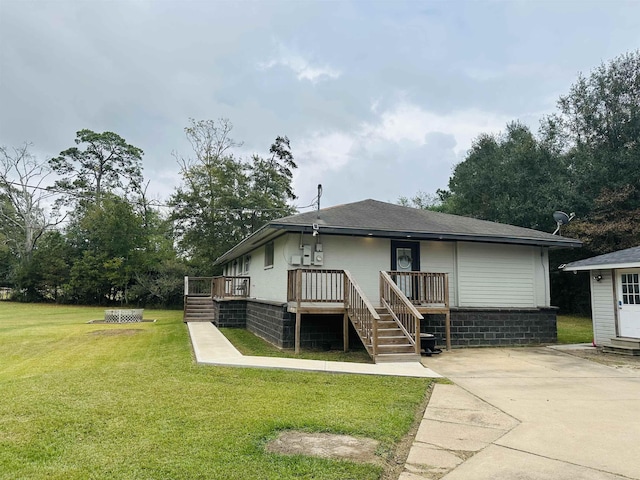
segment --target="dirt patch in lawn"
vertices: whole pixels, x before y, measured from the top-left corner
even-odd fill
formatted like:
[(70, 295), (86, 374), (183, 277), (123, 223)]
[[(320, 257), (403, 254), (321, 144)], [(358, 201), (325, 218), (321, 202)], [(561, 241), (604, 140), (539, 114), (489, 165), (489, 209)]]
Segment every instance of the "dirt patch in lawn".
[(143, 329), (112, 329), (108, 330), (96, 330), (88, 333), (88, 335), (105, 336), (131, 336), (141, 332)]
[(266, 450), (272, 453), (315, 456), (324, 458), (339, 459), (363, 463), (372, 463), (383, 467), (382, 480), (396, 480), (403, 471), (406, 461), (422, 419), (433, 389), (433, 382), (428, 388), (426, 394), (417, 410), (415, 419), (408, 432), (395, 446), (392, 451), (384, 450), (378, 441), (368, 438), (357, 437), (325, 433), (315, 433), (296, 431), (283, 431), (273, 440), (267, 443)]
[(379, 446), (379, 442), (373, 439), (325, 433), (315, 433), (296, 431), (282, 431), (277, 438), (267, 443), (266, 450), (270, 452), (288, 455), (304, 455), (335, 459), (341, 459), (364, 463), (373, 463), (382, 465), (382, 459), (376, 455), (376, 451)]

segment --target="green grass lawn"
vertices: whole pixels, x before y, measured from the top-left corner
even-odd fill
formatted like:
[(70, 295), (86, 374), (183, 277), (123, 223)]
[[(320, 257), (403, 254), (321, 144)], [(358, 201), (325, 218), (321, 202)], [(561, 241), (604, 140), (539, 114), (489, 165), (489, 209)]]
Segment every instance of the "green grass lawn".
[(23, 304), (0, 302), (0, 479), (294, 479), (377, 479), (382, 467), (298, 456), (284, 456), (264, 452), (264, 443), (284, 429), (343, 433), (374, 438), (382, 442), (381, 454), (388, 453), (411, 426), (430, 380), (420, 379), (197, 366), (193, 361), (187, 331), (181, 320), (182, 311), (145, 310), (145, 318), (156, 318), (158, 322), (123, 325), (87, 324), (89, 320), (103, 317), (102, 308)]
[(557, 315), (557, 328), (558, 344), (590, 343), (593, 341), (593, 331), (591, 318), (587, 317), (561, 315)]
[(239, 351), (244, 355), (290, 358), (298, 358), (328, 361), (338, 361), (368, 363), (373, 363), (372, 359), (364, 348), (358, 350), (354, 349), (347, 352), (340, 350), (323, 351), (317, 350), (301, 350), (300, 354), (296, 355), (293, 350), (287, 349), (280, 349), (276, 347), (243, 328), (221, 328), (220, 330)]

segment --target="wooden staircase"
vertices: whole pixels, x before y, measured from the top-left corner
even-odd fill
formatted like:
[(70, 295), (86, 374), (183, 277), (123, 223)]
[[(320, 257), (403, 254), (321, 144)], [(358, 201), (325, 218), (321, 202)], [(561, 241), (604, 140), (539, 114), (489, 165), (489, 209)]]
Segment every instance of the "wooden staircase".
[(183, 322), (213, 322), (215, 319), (215, 311), (212, 298), (204, 296), (184, 296), (184, 311)]
[(407, 362), (420, 361), (420, 355), (416, 353), (415, 348), (401, 330), (399, 326), (383, 306), (375, 309), (380, 317), (377, 326), (377, 335), (378, 341), (376, 354), (373, 356), (375, 363), (390, 362)]
[(611, 346), (603, 346), (603, 352), (608, 353), (613, 353), (625, 355), (630, 355), (635, 356), (640, 355), (640, 340), (636, 338), (621, 337), (611, 338)]

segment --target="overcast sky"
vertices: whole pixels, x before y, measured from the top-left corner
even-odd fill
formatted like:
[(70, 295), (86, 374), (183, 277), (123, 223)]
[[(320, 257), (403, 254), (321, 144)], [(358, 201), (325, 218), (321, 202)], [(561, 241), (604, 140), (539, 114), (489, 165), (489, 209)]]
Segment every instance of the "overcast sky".
[(454, 165), (464, 159), (473, 139), (482, 133), (500, 132), (509, 121), (519, 120), (536, 129), (542, 116), (553, 112), (559, 95), (565, 94), (578, 75), (640, 46), (640, 1), (274, 1), (110, 0), (0, 0), (0, 145), (13, 146), (32, 141), (36, 155), (46, 159), (73, 145), (76, 130), (113, 131), (144, 151), (144, 173), (156, 198), (166, 200), (180, 180), (172, 150), (186, 157), (191, 152), (183, 131), (189, 119), (228, 118), (234, 125), (233, 138), (245, 143), (238, 155), (266, 154), (276, 135), (288, 135), (298, 167), (294, 183), (299, 205), (306, 205), (316, 196), (316, 184), (323, 184), (323, 207), (368, 198), (396, 202), (399, 196), (445, 188)]

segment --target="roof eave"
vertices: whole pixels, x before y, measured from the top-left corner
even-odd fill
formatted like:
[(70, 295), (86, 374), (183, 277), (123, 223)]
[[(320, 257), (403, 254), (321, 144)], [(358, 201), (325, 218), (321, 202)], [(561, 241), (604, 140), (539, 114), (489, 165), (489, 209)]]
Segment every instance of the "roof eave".
[(271, 235), (275, 232), (280, 233), (279, 230), (273, 229), (270, 224), (267, 224), (262, 227), (250, 235), (246, 237), (240, 242), (219, 257), (214, 261), (213, 266), (221, 264), (255, 248), (260, 244), (268, 240)]
[[(320, 234), (342, 235), (385, 238), (403, 238), (419, 240), (462, 241), (541, 246), (563, 248), (577, 248), (583, 246), (581, 241), (560, 237), (556, 240), (509, 236), (489, 235), (458, 233), (447, 233), (369, 229), (320, 225)], [(313, 233), (313, 226), (308, 224), (293, 224), (272, 222), (262, 227), (216, 259), (213, 266), (221, 264), (256, 248), (261, 244), (269, 240), (271, 236), (276, 237), (283, 231), (307, 233)]]
[[(496, 243), (528, 245), (568, 248), (582, 247), (582, 241), (560, 237), (556, 240), (546, 239), (539, 239), (531, 237), (524, 237), (455, 233), (422, 232), (418, 231), (402, 231), (329, 226), (320, 225), (319, 234), (326, 234), (379, 237), (384, 238), (409, 238), (419, 240), (449, 240)], [(271, 223), (272, 228), (305, 233), (313, 233), (313, 227), (307, 224), (293, 224)]]
[(640, 268), (640, 261), (636, 262), (616, 263), (601, 264), (583, 265), (572, 266), (571, 264), (566, 265), (561, 269), (564, 271), (581, 271), (600, 270), (617, 269), (636, 268)]

